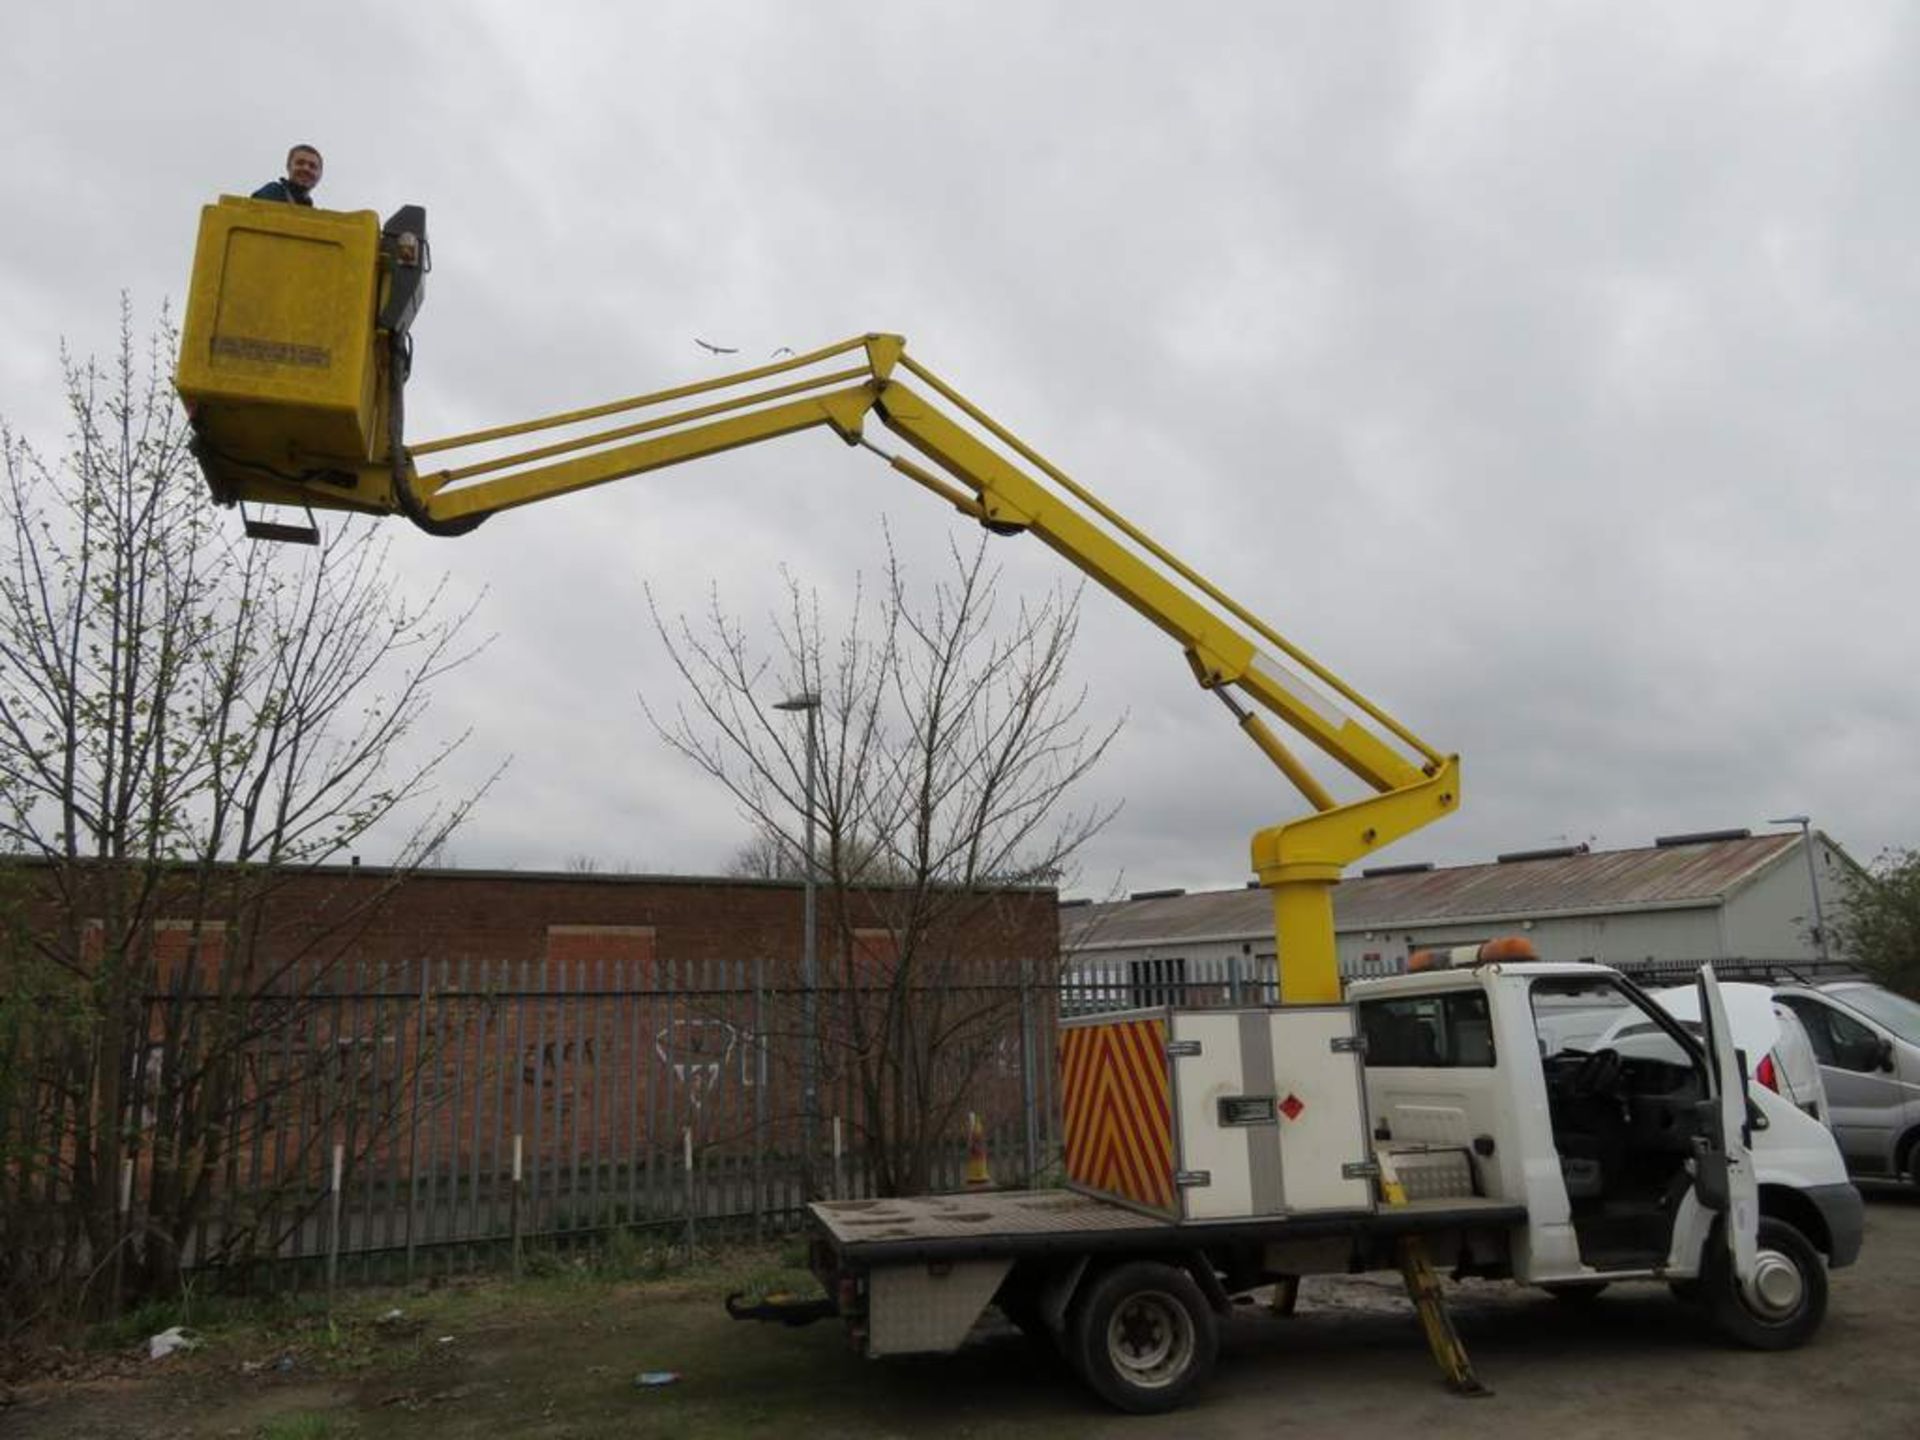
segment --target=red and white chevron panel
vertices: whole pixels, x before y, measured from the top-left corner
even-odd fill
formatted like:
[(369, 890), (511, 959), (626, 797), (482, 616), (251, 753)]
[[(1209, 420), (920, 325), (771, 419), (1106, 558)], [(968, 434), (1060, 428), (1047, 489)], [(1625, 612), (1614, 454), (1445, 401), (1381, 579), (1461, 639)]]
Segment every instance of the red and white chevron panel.
[(1180, 1208), (1174, 1181), (1175, 1163), (1166, 1022), (1161, 1017), (1065, 1027), (1061, 1032), (1062, 1094), (1067, 1176), (1072, 1188), (1106, 1195), (1177, 1218)]

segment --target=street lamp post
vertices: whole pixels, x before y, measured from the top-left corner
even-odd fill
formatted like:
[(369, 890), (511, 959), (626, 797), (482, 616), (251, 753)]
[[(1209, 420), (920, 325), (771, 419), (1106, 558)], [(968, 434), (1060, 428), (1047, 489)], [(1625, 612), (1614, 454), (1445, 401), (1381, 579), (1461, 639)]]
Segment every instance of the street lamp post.
[(816, 872), (814, 854), (816, 716), (821, 702), (818, 693), (806, 692), (776, 703), (774, 709), (805, 712), (804, 819), (804, 888), (802, 974), (802, 1128), (806, 1173), (810, 1178), (815, 1159), (815, 1124), (817, 1108), (816, 1027), (815, 1008), (817, 979)]
[(1819, 958), (1823, 965), (1830, 962), (1828, 935), (1824, 920), (1817, 868), (1811, 844), (1810, 816), (1798, 814), (1769, 820), (1770, 824), (1782, 824), (1797, 825), (1802, 834), (1812, 896), (1814, 931)]

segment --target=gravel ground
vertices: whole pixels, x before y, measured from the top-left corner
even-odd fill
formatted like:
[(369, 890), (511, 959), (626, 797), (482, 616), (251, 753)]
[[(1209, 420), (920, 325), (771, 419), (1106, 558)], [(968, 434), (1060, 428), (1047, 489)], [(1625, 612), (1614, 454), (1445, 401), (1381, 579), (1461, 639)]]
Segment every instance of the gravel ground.
[[(1869, 1192), (1867, 1241), (1861, 1264), (1833, 1276), (1830, 1316), (1816, 1341), (1796, 1353), (1762, 1354), (1731, 1348), (1660, 1286), (1617, 1287), (1586, 1306), (1507, 1286), (1473, 1283), (1453, 1287), (1453, 1315), (1492, 1398), (1464, 1400), (1444, 1390), (1404, 1297), (1391, 1277), (1310, 1281), (1292, 1320), (1245, 1310), (1226, 1325), (1220, 1367), (1189, 1408), (1163, 1417), (1127, 1418), (1103, 1409), (1053, 1361), (1008, 1332), (949, 1356), (874, 1363), (852, 1356), (832, 1324), (791, 1331), (726, 1321), (712, 1287), (584, 1285), (554, 1292), (494, 1288), (399, 1349), (347, 1348), (348, 1364), (305, 1353), (284, 1373), (244, 1338), (226, 1340), (171, 1370), (125, 1363), (108, 1375), (24, 1385), (0, 1412), (0, 1436), (110, 1440), (134, 1437), (286, 1437), (669, 1435), (689, 1439), (777, 1435), (1058, 1440), (1109, 1434), (1238, 1440), (1279, 1434), (1373, 1436), (1667, 1440), (1731, 1436), (1911, 1440), (1920, 1434), (1920, 1369), (1916, 1368), (1914, 1304), (1920, 1293), (1920, 1192), (1882, 1187)], [(675, 1384), (636, 1390), (636, 1372), (676, 1371)]]
[(1469, 1401), (1441, 1391), (1390, 1281), (1345, 1281), (1323, 1288), (1295, 1322), (1235, 1322), (1213, 1383), (1192, 1410), (1219, 1440), (1287, 1432), (1370, 1435), (1417, 1427), (1421, 1439), (1554, 1436), (1556, 1440), (1736, 1436), (1911, 1440), (1920, 1434), (1920, 1374), (1915, 1371), (1915, 1298), (1920, 1295), (1920, 1193), (1886, 1187), (1868, 1191), (1867, 1241), (1860, 1263), (1832, 1276), (1830, 1311), (1821, 1333), (1802, 1350), (1768, 1355), (1729, 1347), (1660, 1286), (1619, 1286), (1584, 1307), (1505, 1285), (1455, 1286), (1452, 1311), (1480, 1376), (1497, 1394)]

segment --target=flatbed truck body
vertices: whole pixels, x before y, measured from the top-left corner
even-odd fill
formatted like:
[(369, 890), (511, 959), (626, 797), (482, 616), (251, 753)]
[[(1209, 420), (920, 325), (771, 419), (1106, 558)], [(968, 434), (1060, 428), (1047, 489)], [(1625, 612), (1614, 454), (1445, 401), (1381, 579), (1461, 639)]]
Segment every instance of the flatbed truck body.
[[(1094, 1192), (1102, 1146), (1082, 1147), (1074, 1188), (814, 1202), (809, 1262), (825, 1293), (813, 1313), (838, 1316), (859, 1353), (874, 1357), (956, 1350), (992, 1306), (1027, 1333), (1054, 1342), (1098, 1395), (1126, 1411), (1164, 1411), (1182, 1402), (1212, 1369), (1219, 1317), (1267, 1286), (1286, 1310), (1302, 1277), (1400, 1271), (1443, 1360), (1436, 1330), (1449, 1330), (1434, 1273), (1516, 1281), (1575, 1298), (1620, 1281), (1662, 1281), (1703, 1307), (1726, 1334), (1758, 1349), (1804, 1344), (1823, 1320), (1828, 1270), (1851, 1264), (1860, 1249), (1861, 1207), (1826, 1128), (1771, 1091), (1748, 1092), (1722, 1016), (1703, 1041), (1669, 1019), (1624, 977), (1594, 964), (1496, 963), (1354, 984), (1347, 1006), (1298, 1010), (1132, 1013), (1098, 1018), (1138, 1054), (1165, 1094), (1135, 1088), (1146, 1154), (1168, 1145), (1165, 1178), (1132, 1169), (1134, 1196)], [(1627, 1054), (1553, 1047), (1554, 1017), (1567, 1002), (1633, 1004), (1660, 1028), (1658, 1039)], [(1311, 1147), (1287, 1157), (1287, 1125), (1299, 1124)], [(1720, 1008), (1710, 969), (1701, 978), (1709, 1015)], [(1075, 1171), (1074, 1116), (1068, 1115), (1068, 1171)], [(800, 1318), (771, 1305), (756, 1318)]]
[(950, 1351), (962, 1345), (989, 1305), (997, 1304), (1014, 1323), (1035, 1331), (1062, 1332), (1071, 1298), (1089, 1266), (1172, 1259), (1192, 1274), (1208, 1274), (1217, 1301), (1305, 1274), (1342, 1274), (1395, 1268), (1401, 1240), (1418, 1237), (1437, 1251), (1499, 1265), (1511, 1229), (1526, 1222), (1524, 1207), (1482, 1198), (1420, 1200), (1385, 1209), (1220, 1221), (1174, 1222), (1095, 1196), (1055, 1189), (814, 1203), (810, 1264), (862, 1353), (871, 1356)]

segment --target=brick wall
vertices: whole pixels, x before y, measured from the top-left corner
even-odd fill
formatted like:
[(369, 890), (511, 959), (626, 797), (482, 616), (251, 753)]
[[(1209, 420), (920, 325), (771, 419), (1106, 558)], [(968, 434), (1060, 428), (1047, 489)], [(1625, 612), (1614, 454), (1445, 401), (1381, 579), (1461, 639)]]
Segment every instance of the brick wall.
[[(386, 870), (343, 866), (293, 873), (279, 880), (268, 908), (263, 947), (267, 958), (352, 951), (357, 964), (391, 984), (416, 983), (421, 964), (447, 962), (686, 963), (766, 961), (776, 982), (796, 976), (804, 943), (802, 884), (704, 877), (577, 875), (504, 871), (421, 871), (397, 884)], [(1058, 956), (1056, 896), (1050, 889), (991, 894), (935, 940), (988, 962), (1027, 959), (1046, 964)], [(160, 906), (154, 941), (156, 959), (167, 976), (190, 949), (184, 899)], [(217, 903), (203, 917), (198, 972), (210, 982), (235, 935), (222, 935), (226, 919)], [(866, 904), (855, 898), (858, 961), (878, 960), (884, 934), (878, 893)], [(831, 924), (824, 894), (819, 910), (822, 980), (831, 978)], [(40, 867), (19, 863), (28, 878)]]
[[(396, 978), (425, 960), (526, 961), (663, 961), (672, 963), (765, 960), (776, 969), (798, 966), (803, 946), (803, 887), (797, 883), (649, 876), (577, 876), (519, 872), (427, 871), (407, 879), (364, 922), (356, 922), (355, 950)], [(1056, 897), (1051, 890), (1003, 892), (965, 921), (969, 934), (953, 938), (986, 958), (1052, 960), (1057, 954)], [(350, 914), (387, 882), (384, 873), (340, 868), (293, 877), (273, 901), (273, 930), (290, 934)], [(830, 937), (825, 904), (820, 907), (820, 954), (826, 956)], [(861, 931), (880, 929), (877, 917), (867, 916)]]
[[(529, 1165), (570, 1154), (582, 1116), (591, 1124), (589, 1148), (659, 1144), (697, 1121), (703, 1141), (747, 1153), (758, 1115), (766, 1141), (790, 1143), (795, 1127), (804, 888), (801, 884), (703, 878), (424, 871), (395, 886), (385, 871), (343, 866), (287, 876), (270, 903), (258, 963), (287, 968), (272, 981), (243, 984), (288, 999), (290, 1021), (245, 1047), (250, 1104), (230, 1140), (241, 1152), (239, 1180), (318, 1172), (333, 1141), (344, 1143), (355, 1168), (398, 1175), (416, 1158), (429, 1167), (476, 1162), (498, 1132), (526, 1128)], [(1056, 898), (1050, 890), (993, 893), (935, 938), (960, 956), (941, 984), (1017, 987), (1025, 964), (1043, 985), (1057, 954)], [(147, 1015), (149, 1052), (129, 1078), (139, 1096), (157, 1085), (163, 1027), (182, 1025), (218, 989), (223, 961), (240, 953), (237, 927), (216, 916), (190, 926), (185, 901), (167, 903), (149, 938), (157, 972)], [(829, 1071), (843, 1058), (847, 1003), (877, 1014), (878, 1002), (832, 995), (841, 983), (884, 986), (895, 959), (891, 937), (878, 923), (879, 896), (858, 920), (850, 968), (839, 965), (822, 896), (819, 1018)], [(1017, 1029), (1004, 1036), (1009, 1054), (969, 1086), (968, 1105), (1013, 1120), (1020, 1114)], [(152, 1149), (170, 1129), (166, 1112), (136, 1101), (140, 1184)], [(767, 1098), (756, 1097), (759, 1061), (748, 1050), (757, 1025), (768, 1039)], [(851, 1112), (850, 1097), (827, 1088), (825, 1113)], [(85, 927), (85, 950), (99, 946), (98, 922)], [(757, 976), (772, 990), (759, 1003), (751, 994)], [(428, 1057), (420, 1085), (410, 1077), (419, 1056)]]

